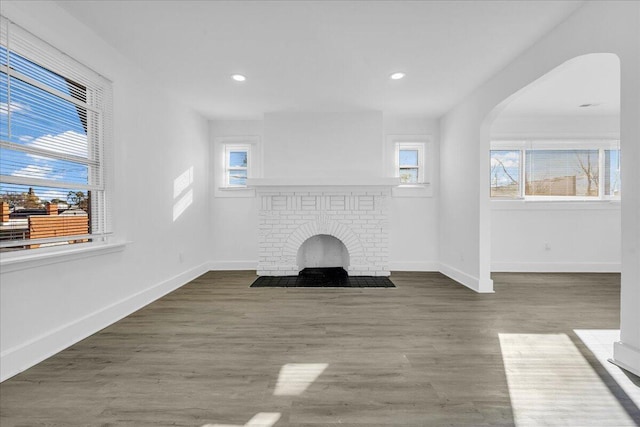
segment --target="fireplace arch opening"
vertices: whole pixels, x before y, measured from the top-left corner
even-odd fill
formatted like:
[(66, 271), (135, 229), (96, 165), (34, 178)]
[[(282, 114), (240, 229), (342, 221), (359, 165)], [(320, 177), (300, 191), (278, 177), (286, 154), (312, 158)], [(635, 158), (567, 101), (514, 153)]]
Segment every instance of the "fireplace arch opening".
[(311, 237), (304, 241), (298, 250), (296, 260), (299, 271), (308, 268), (316, 268), (341, 267), (347, 271), (350, 263), (350, 259), (348, 250), (344, 243), (339, 239), (333, 236), (324, 234), (319, 234)]

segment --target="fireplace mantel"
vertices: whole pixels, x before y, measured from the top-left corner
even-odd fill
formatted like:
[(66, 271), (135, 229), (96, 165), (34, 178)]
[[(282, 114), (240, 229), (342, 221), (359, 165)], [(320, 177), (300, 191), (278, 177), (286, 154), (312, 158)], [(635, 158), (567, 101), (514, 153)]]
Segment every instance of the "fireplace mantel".
[(289, 177), (285, 178), (247, 178), (247, 186), (259, 189), (263, 188), (268, 189), (276, 187), (280, 188), (285, 187), (337, 187), (341, 188), (352, 187), (393, 187), (400, 184), (399, 178), (393, 177), (384, 177), (366, 178), (352, 177), (348, 178), (328, 177), (306, 177), (292, 178)]

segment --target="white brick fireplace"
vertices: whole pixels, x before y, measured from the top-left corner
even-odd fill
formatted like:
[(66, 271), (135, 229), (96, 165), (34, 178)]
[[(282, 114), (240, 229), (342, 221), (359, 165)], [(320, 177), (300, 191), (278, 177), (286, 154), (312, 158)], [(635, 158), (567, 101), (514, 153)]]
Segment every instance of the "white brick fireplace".
[(382, 178), (360, 182), (332, 182), (325, 180), (314, 180), (310, 181), (298, 180), (294, 182), (274, 179), (249, 179), (249, 185), (255, 188), (260, 201), (259, 216), (259, 248), (257, 274), (263, 276), (297, 275), (301, 268), (297, 263), (298, 251), (305, 241), (315, 236), (327, 235), (339, 239), (347, 249), (349, 257), (348, 274), (352, 276), (389, 276), (388, 201), (392, 187), (397, 184), (397, 179)]

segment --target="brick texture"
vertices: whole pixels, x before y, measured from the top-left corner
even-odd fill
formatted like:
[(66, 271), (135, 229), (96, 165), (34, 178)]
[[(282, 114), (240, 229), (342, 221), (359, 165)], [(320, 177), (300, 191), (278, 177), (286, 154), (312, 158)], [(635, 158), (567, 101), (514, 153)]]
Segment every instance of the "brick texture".
[(389, 244), (388, 231), (388, 201), (390, 194), (389, 189), (344, 191), (340, 190), (312, 191), (289, 190), (277, 191), (271, 189), (267, 192), (258, 191), (258, 195), (261, 199), (259, 217), (259, 250), (258, 275), (269, 276), (296, 275), (300, 271), (296, 261), (298, 250), (306, 240), (316, 235), (330, 235), (340, 240), (348, 250), (350, 263), (348, 270), (349, 276), (386, 276), (390, 274), (388, 266), (388, 248)]

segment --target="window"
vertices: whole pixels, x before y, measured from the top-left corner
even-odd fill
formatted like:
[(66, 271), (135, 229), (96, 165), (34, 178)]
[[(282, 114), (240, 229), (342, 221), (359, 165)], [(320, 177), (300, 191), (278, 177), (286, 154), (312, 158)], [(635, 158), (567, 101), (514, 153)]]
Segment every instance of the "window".
[(504, 197), (515, 198), (520, 197), (520, 150), (491, 150), (491, 197)]
[(424, 175), (424, 143), (406, 143), (400, 142), (396, 144), (396, 176), (400, 178), (401, 185), (423, 184), (425, 182)]
[(250, 151), (250, 147), (243, 145), (227, 145), (225, 148), (225, 185), (228, 187), (246, 187), (249, 169)]
[(596, 200), (615, 199), (620, 197), (620, 153), (618, 141), (533, 141), (505, 142), (492, 142), (490, 178), (490, 193), (492, 198), (518, 198), (532, 200)]
[(109, 156), (111, 93), (110, 82), (6, 19), (2, 16), (0, 46), (0, 200), (2, 215), (0, 230), (0, 248), (3, 252), (47, 246), (95, 241), (104, 237), (110, 230), (109, 200), (110, 195), (106, 188), (107, 175), (106, 160)]
[(255, 191), (249, 184), (249, 178), (261, 178), (262, 149), (261, 151), (260, 137), (256, 135), (235, 135), (231, 136), (215, 136), (211, 162), (217, 166), (213, 169), (214, 191), (214, 197), (241, 197), (255, 197)]

